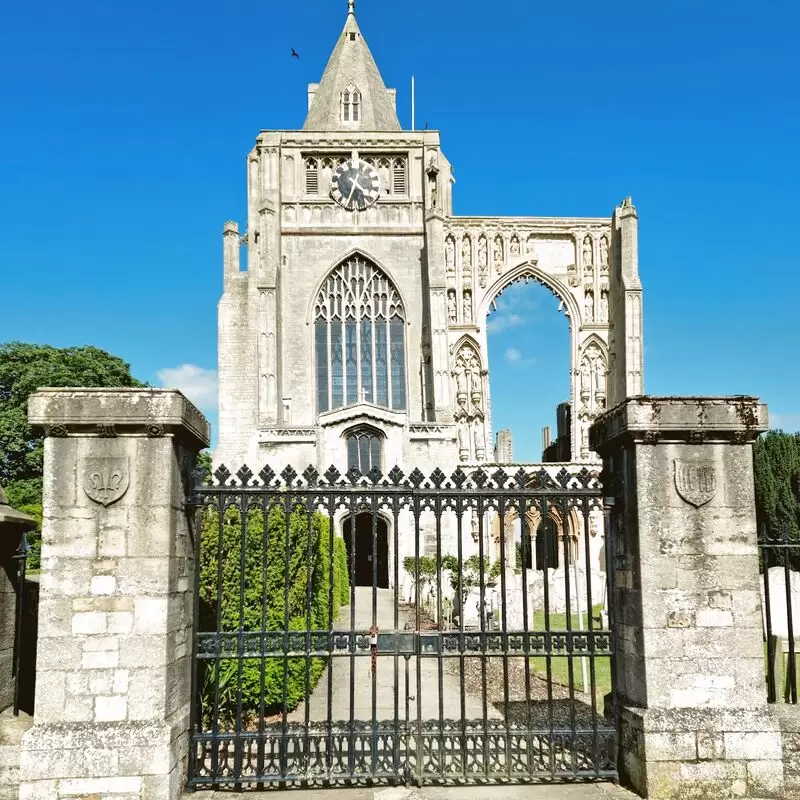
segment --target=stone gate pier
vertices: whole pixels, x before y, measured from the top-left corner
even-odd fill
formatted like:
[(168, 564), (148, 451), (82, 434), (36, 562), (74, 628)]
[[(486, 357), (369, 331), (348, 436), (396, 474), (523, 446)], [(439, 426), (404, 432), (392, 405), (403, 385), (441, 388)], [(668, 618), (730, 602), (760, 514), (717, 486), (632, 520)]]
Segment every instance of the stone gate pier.
[(643, 397), (630, 398), (598, 419), (591, 432), (592, 446), (604, 459), (606, 494), (614, 501), (608, 537), (615, 563), (613, 609), (616, 638), (616, 682), (621, 721), (620, 773), (624, 780), (645, 796), (670, 800), (730, 797), (769, 798), (785, 796), (780, 726), (767, 704), (755, 515), (752, 441), (767, 428), (767, 409), (755, 398)]
[(121, 800), (168, 800), (179, 796), (185, 783), (189, 725), (194, 558), (193, 537), (184, 502), (198, 451), (208, 445), (208, 422), (178, 391), (150, 389), (43, 389), (29, 398), (29, 420), (45, 429), (43, 528), (36, 691), (34, 723), (22, 740), (20, 800), (59, 800), (63, 798), (117, 798)]

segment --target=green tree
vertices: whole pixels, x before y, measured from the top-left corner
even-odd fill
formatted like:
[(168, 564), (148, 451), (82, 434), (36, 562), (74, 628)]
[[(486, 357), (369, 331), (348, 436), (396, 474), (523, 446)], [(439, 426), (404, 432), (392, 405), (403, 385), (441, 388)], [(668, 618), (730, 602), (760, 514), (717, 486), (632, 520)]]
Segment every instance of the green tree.
[(780, 431), (770, 431), (755, 442), (754, 453), (755, 490), (758, 525), (766, 524), (773, 533), (782, 532), (785, 527), (791, 540), (800, 542), (800, 506), (797, 495), (800, 478), (800, 433), (791, 434)]
[[(130, 375), (129, 365), (119, 358), (92, 346), (64, 348), (18, 342), (0, 343), (0, 480), (13, 506), (41, 520), (43, 444), (43, 434), (29, 426), (27, 419), (27, 398), (40, 387), (126, 387), (145, 386)], [(31, 569), (39, 566), (40, 529), (29, 536), (31, 547), (28, 564)]]

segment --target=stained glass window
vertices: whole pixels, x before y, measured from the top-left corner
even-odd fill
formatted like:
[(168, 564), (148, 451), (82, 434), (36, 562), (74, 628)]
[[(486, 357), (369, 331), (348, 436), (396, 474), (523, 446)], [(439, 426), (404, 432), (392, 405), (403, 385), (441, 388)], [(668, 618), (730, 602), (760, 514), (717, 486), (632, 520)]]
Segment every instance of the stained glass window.
[(361, 256), (355, 255), (335, 269), (326, 279), (315, 303), (316, 393), (319, 412), (363, 402), (404, 411), (407, 405), (405, 362), (405, 313), (399, 294), (384, 272)]

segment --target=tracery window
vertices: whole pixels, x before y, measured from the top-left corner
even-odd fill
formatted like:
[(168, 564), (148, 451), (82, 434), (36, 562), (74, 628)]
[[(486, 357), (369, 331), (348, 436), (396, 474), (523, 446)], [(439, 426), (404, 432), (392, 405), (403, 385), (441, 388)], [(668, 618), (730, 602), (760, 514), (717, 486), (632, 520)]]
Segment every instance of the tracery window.
[(379, 431), (367, 426), (361, 426), (347, 432), (345, 436), (347, 444), (348, 469), (355, 468), (363, 474), (367, 474), (373, 468), (381, 469), (382, 436)]
[(356, 122), (360, 120), (360, 109), (361, 95), (358, 89), (351, 82), (342, 94), (341, 106), (342, 112), (342, 120), (346, 122), (351, 121)]
[(360, 402), (367, 402), (395, 410), (406, 410), (405, 341), (405, 313), (399, 294), (387, 276), (376, 266), (361, 256), (355, 255), (339, 266), (328, 276), (316, 300), (314, 314), (314, 326), (318, 412), (323, 412)]

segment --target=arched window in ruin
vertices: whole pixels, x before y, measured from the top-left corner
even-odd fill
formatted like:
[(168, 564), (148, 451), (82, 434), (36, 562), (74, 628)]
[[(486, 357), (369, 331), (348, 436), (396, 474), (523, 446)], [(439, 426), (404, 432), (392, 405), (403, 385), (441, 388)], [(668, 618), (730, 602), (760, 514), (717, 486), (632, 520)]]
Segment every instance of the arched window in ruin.
[(314, 309), (315, 356), (318, 412), (323, 412), (362, 402), (400, 411), (406, 409), (405, 312), (399, 293), (387, 276), (375, 264), (356, 253), (331, 272), (318, 294)]

